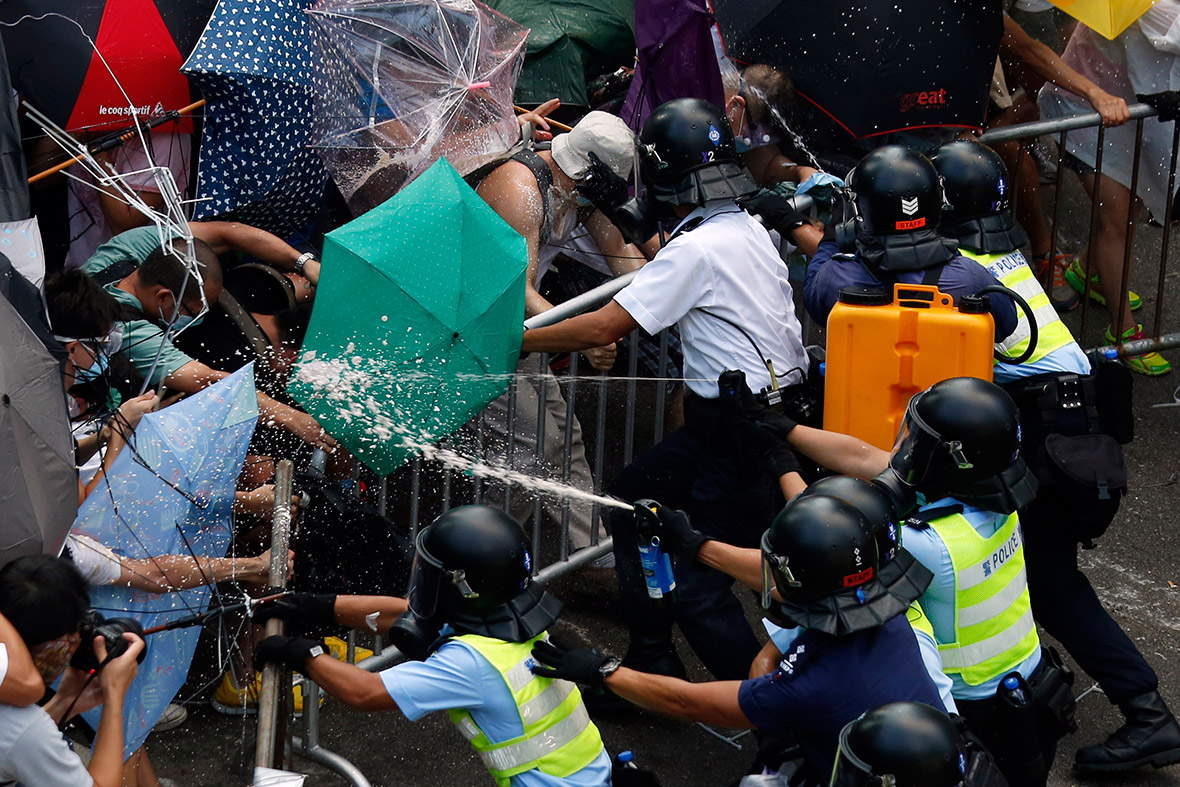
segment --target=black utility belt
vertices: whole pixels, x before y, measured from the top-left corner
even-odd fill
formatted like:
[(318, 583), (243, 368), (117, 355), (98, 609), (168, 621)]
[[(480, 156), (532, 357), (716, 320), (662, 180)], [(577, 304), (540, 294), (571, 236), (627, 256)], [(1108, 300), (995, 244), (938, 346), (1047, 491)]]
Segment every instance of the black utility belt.
[(1007, 383), (1002, 386), (1009, 394), (1020, 408), (1035, 406), (1041, 409), (1079, 410), (1083, 408), (1097, 408), (1099, 401), (1099, 393), (1096, 375), (1082, 375), (1070, 373), (1048, 373)]

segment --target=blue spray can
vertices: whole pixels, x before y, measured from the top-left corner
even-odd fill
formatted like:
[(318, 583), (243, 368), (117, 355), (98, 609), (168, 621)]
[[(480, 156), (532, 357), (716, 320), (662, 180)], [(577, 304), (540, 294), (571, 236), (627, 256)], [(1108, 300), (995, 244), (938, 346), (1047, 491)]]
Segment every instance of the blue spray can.
[(649, 597), (657, 605), (673, 601), (676, 585), (672, 567), (671, 556), (660, 548), (659, 531), (661, 526), (657, 514), (659, 504), (652, 500), (643, 500), (635, 502), (639, 554)]

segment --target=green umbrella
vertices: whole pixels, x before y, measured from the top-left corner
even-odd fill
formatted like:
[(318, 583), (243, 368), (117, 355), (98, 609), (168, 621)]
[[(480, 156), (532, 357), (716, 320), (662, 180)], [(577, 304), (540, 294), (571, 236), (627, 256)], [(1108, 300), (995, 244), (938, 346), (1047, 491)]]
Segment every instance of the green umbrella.
[(443, 158), (392, 198), (325, 237), (322, 272), (311, 323), (288, 391), (334, 436), (378, 474), (387, 475), (426, 445), (450, 434), (505, 391), (518, 360), (522, 340), (527, 253), (525, 241), (472, 190)]
[(488, 6), (530, 29), (524, 65), (516, 87), (516, 103), (533, 104), (557, 97), (567, 104), (588, 105), (586, 83), (597, 75), (633, 64), (635, 51), (634, 0), (487, 0)]

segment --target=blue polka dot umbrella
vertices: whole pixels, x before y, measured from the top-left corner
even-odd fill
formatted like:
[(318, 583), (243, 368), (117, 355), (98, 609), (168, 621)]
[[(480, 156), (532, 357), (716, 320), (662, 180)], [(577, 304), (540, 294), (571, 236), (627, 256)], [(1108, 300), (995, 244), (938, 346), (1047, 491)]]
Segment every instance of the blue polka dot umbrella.
[(200, 88), (207, 100), (198, 174), (196, 219), (221, 218), (240, 221), (286, 237), (309, 224), (322, 204), (327, 176), (320, 159), (308, 145), (313, 131), (312, 93), (313, 65), (306, 13), (311, 0), (221, 0), (194, 50), (182, 69)]

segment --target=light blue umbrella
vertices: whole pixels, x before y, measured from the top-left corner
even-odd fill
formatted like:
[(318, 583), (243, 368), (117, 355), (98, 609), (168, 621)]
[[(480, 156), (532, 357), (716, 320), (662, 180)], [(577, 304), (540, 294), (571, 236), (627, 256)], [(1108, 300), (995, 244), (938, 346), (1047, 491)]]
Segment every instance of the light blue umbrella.
[[(107, 475), (81, 506), (74, 527), (130, 560), (170, 554), (223, 557), (231, 540), (231, 512), (236, 484), (258, 416), (252, 363), (205, 390), (158, 412), (145, 415)], [(125, 699), (125, 758), (138, 749), (184, 682), (200, 633), (199, 628), (186, 628), (148, 636), (147, 655)], [(133, 589), (108, 587), (91, 588), (91, 605), (107, 617), (133, 617), (147, 629), (205, 610), (212, 590), (206, 587), (159, 595)], [(99, 709), (87, 716), (89, 723), (97, 726)]]

